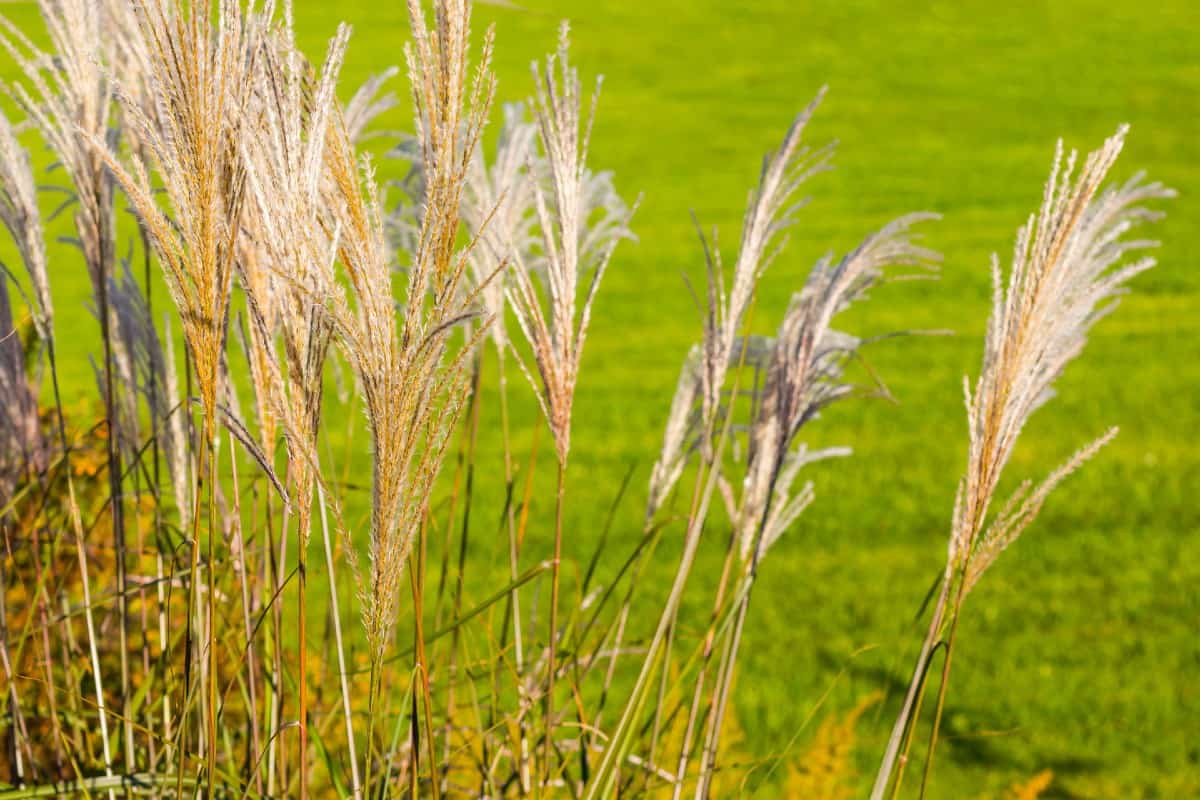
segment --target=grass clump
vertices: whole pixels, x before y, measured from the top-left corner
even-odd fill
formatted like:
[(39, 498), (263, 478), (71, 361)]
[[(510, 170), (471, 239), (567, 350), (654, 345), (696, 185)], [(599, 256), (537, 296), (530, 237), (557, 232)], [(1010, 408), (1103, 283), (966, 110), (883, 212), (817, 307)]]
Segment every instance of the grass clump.
[[(736, 755), (735, 686), (753, 593), (765, 558), (816, 499), (817, 463), (849, 449), (816, 445), (809, 425), (844, 398), (890, 395), (863, 356), (880, 336), (848, 333), (851, 307), (895, 279), (932, 277), (940, 256), (918, 243), (915, 228), (936, 215), (911, 213), (885, 225), (843, 256), (819, 258), (774, 325), (761, 324), (762, 279), (798, 220), (801, 187), (831, 166), (833, 147), (808, 148), (805, 131), (825, 92), (794, 120), (751, 191), (730, 275), (714, 235), (699, 237), (707, 272), (698, 343), (687, 354), (646, 493), (642, 528), (629, 553), (605, 543), (580, 570), (564, 570), (580, 546), (564, 522), (575, 403), (595, 300), (619, 242), (632, 239), (632, 213), (610, 174), (588, 166), (593, 123), (563, 25), (555, 54), (533, 69), (533, 101), (507, 107), (493, 157), (483, 145), (496, 91), (491, 31), (473, 56), (469, 0), (407, 3), (413, 40), (405, 51), (415, 129), (393, 152), (411, 166), (400, 204), (389, 209), (372, 161), (359, 151), (372, 120), (394, 102), (372, 78), (344, 105), (335, 92), (351, 32), (337, 28), (318, 67), (297, 46), (291, 3), (39, 2), (55, 51), (43, 54), (11, 23), (2, 41), (32, 89), (11, 86), (12, 98), (64, 165), (105, 356), (96, 369), (103, 422), (93, 427), (64, 401), (58, 382), (51, 268), (31, 160), (10, 121), (0, 120), (0, 214), (24, 263), (29, 324), (20, 329), (6, 280), (0, 283), (1, 529), (5, 538), (0, 644), (8, 700), (5, 798), (76, 792), (224, 797), (715, 796), (749, 784), (756, 769)], [(1148, 244), (1125, 236), (1168, 191), (1136, 180), (1102, 194), (1099, 188), (1121, 145), (1123, 129), (1072, 178), (1057, 162), (1040, 212), (1021, 230), (1008, 283), (994, 266), (996, 293), (980, 380), (967, 394), (971, 439), (945, 569), (924, 646), (876, 782), (876, 796), (898, 791), (935, 653), (945, 654), (922, 784), (929, 782), (962, 602), (987, 568), (1034, 518), (1050, 490), (1108, 441), (1104, 436), (989, 517), (991, 499), (1020, 432), (1113, 296), (1151, 261), (1126, 258)], [(520, 453), (510, 434), (508, 363), (525, 373), (550, 434), (556, 476), (553, 526), (531, 512), (537, 444)], [(860, 708), (835, 727), (825, 727), (790, 784), (843, 797)], [(495, 532), (508, 558), (491, 570), (470, 546), (477, 479), (502, 483), (505, 504)], [(495, 476), (477, 456), (485, 369), (496, 364), (504, 471)], [(367, 426), (348, 452), (334, 450), (328, 425)], [(694, 573), (702, 549), (722, 563), (715, 582)], [(137, 228), (126, 246), (116, 214), (128, 204)], [(369, 480), (350, 474), (357, 450), (370, 450)], [(547, 552), (532, 551), (530, 529), (553, 530)], [(153, 297), (163, 283), (174, 310), (160, 321)], [(44, 379), (52, 383), (53, 414), (37, 409)], [(665, 586), (648, 576), (671, 563)]]

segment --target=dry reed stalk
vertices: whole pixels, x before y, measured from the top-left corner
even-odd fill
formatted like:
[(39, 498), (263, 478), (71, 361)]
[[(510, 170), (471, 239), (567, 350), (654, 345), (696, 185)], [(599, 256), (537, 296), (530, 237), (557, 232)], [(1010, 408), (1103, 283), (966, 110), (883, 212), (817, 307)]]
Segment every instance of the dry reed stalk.
[(1161, 216), (1142, 205), (1148, 201), (1172, 197), (1174, 193), (1157, 183), (1144, 183), (1140, 174), (1120, 186), (1100, 192), (1100, 185), (1122, 149), (1128, 127), (1122, 126), (1102, 147), (1088, 156), (1076, 177), (1076, 153), (1069, 153), (1064, 164), (1060, 140), (1040, 210), (1018, 231), (1007, 284), (998, 257), (992, 259), (993, 297), (981, 371), (973, 390), (964, 380), (969, 436), (966, 471), (957, 491), (942, 587), (913, 678), (889, 740), (872, 792), (873, 800), (882, 800), (895, 771), (894, 792), (898, 791), (906, 759), (897, 760), (906, 732), (916, 725), (930, 657), (938, 644), (946, 647), (922, 788), (928, 783), (946, 691), (957, 626), (965, 598), (997, 556), (1032, 523), (1051, 491), (1106, 444), (1116, 433), (1115, 427), (1078, 451), (1037, 486), (1026, 480), (997, 513), (988, 515), (999, 480), (1028, 418), (1053, 396), (1052, 386), (1069, 362), (1082, 352), (1090, 327), (1113, 310), (1128, 280), (1155, 265), (1148, 255), (1127, 261), (1126, 257), (1156, 243), (1125, 237), (1134, 226)]

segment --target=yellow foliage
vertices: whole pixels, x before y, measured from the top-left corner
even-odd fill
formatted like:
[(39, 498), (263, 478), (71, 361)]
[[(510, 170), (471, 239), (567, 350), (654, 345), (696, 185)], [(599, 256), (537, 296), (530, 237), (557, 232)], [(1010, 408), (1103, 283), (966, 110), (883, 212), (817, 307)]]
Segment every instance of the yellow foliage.
[(1014, 785), (1007, 790), (1003, 796), (1004, 800), (1038, 800), (1053, 781), (1054, 773), (1046, 768), (1028, 780)]
[(883, 693), (873, 692), (865, 697), (850, 711), (841, 718), (827, 718), (820, 725), (807, 751), (790, 765), (784, 787), (784, 797), (801, 798), (805, 800), (849, 800), (853, 795), (853, 779), (855, 775), (853, 756), (857, 738), (856, 725), (862, 714), (881, 699)]

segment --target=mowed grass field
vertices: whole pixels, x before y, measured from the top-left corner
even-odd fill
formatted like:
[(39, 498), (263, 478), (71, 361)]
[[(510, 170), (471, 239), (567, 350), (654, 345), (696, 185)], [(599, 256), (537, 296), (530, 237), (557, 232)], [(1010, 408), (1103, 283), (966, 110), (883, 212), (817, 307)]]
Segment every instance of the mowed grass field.
[[(945, 218), (925, 226), (925, 243), (946, 255), (940, 281), (886, 285), (840, 323), (854, 334), (949, 328), (954, 336), (899, 338), (870, 346), (867, 358), (899, 402), (863, 399), (843, 405), (811, 425), (809, 442), (853, 446), (854, 457), (811, 467), (818, 499), (766, 560), (751, 608), (734, 703), (746, 757), (759, 762), (747, 785), (774, 796), (784, 762), (804, 750), (819, 720), (882, 688), (887, 699), (860, 720), (857, 752), (866, 791), (923, 633), (913, 618), (943, 562), (954, 491), (966, 457), (961, 382), (977, 372), (990, 292), (989, 254), (1010, 257), (1015, 230), (1037, 207), (1058, 136), (1070, 147), (1093, 149), (1123, 121), (1133, 125), (1115, 179), (1142, 169), (1181, 192), (1151, 235), (1162, 241), (1159, 267), (1142, 278), (1059, 384), (1060, 397), (1037, 414), (1009, 468), (1007, 485), (1041, 476), (1113, 423), (1123, 428), (1117, 440), (1051, 499), (1040, 518), (970, 597), (955, 661), (933, 796), (984, 798), (1044, 769), (1054, 770), (1052, 797), (1180, 798), (1200, 796), (1200, 452), (1200, 8), (1189, 2), (934, 3), (660, 0), (605, 2), (524, 0), (478, 8), (476, 30), (495, 22), (500, 100), (521, 100), (531, 91), (528, 63), (553, 48), (560, 19), (573, 21), (573, 57), (586, 76), (605, 75), (590, 162), (613, 171), (626, 198), (645, 193), (634, 226), (640, 241), (620, 245), (600, 294), (577, 396), (565, 545), (569, 576), (586, 566), (625, 473), (635, 471), (609, 541), (611, 570), (639, 536), (644, 490), (682, 358), (700, 333), (700, 317), (681, 276), (702, 281), (701, 251), (688, 213), (719, 230), (722, 250), (732, 264), (744, 203), (762, 157), (823, 83), (831, 88), (806, 137), (814, 145), (837, 139), (836, 171), (814, 178), (789, 246), (768, 272), (755, 312), (756, 328), (768, 333), (818, 256), (851, 248), (862, 236), (903, 212), (930, 210)], [(296, 0), (296, 17), (311, 55), (319, 59), (339, 19), (355, 26), (342, 86), (347, 96), (367, 75), (401, 62), (407, 24), (402, 3)], [(87, 281), (78, 255), (56, 246), (52, 272), (69, 398), (92, 393), (90, 357), (99, 357), (95, 321), (86, 313)], [(497, 528), (502, 480), (493, 362), (487, 362), (473, 550), (479, 564), (504, 551)], [(543, 448), (527, 552), (531, 564), (546, 555), (553, 508), (549, 451)], [(698, 628), (705, 621), (726, 533), (714, 524), (687, 614)], [(335, 449), (358, 451), (349, 469), (366, 464), (362, 421), (334, 408), (330, 416)], [(540, 422), (530, 391), (512, 375), (519, 454)], [(674, 529), (642, 606), (647, 626), (673, 567), (680, 531)], [(498, 572), (481, 570), (468, 578), (469, 593), (479, 600), (499, 586)], [(0, 8), (21, 24), (37, 26), (30, 4)], [(389, 127), (407, 127), (406, 109), (384, 120)]]

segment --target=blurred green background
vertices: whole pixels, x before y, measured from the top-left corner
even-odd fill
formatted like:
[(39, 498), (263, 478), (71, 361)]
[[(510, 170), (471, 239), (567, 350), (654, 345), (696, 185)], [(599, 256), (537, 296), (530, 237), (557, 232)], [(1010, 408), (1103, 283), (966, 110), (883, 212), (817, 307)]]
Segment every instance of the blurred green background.
[[(900, 402), (859, 399), (814, 422), (808, 441), (852, 445), (856, 456), (812, 467), (818, 500), (771, 553), (762, 570), (743, 644), (735, 704), (747, 755), (760, 761), (748, 786), (804, 749), (820, 718), (843, 711), (877, 688), (889, 696), (860, 721), (858, 753), (864, 784), (873, 773), (923, 631), (912, 620), (944, 557), (953, 493), (966, 457), (961, 376), (977, 372), (990, 288), (988, 261), (993, 250), (1007, 260), (1016, 228), (1037, 208), (1057, 137), (1082, 150), (1094, 148), (1123, 121), (1133, 126), (1114, 179), (1143, 170), (1181, 192), (1150, 235), (1162, 241), (1159, 267), (1142, 278), (1059, 383), (1060, 397), (1035, 416), (1008, 471), (1009, 482), (1039, 477), (1112, 423), (1122, 426), (1120, 437), (1051, 499), (1040, 518), (970, 597), (952, 677), (934, 796), (989, 797), (1045, 768), (1056, 774), (1048, 797), (1200, 797), (1200, 457), (1195, 446), (1200, 430), (1200, 276), (1200, 7), (1192, 2), (917, 3), (676, 0), (523, 0), (477, 7), (476, 30), (495, 23), (499, 101), (523, 100), (532, 88), (528, 63), (553, 48), (560, 19), (572, 22), (573, 57), (586, 77), (605, 75), (590, 163), (613, 172), (624, 196), (646, 195), (633, 225), (640, 241), (620, 246), (599, 296), (577, 400), (565, 548), (573, 574), (590, 556), (609, 505), (630, 465), (636, 470), (609, 547), (622, 554), (638, 539), (645, 484), (682, 359), (701, 326), (681, 275), (702, 281), (701, 253), (688, 212), (717, 229), (730, 264), (747, 192), (793, 116), (827, 82), (831, 91), (805, 136), (811, 144), (839, 141), (835, 171), (815, 178), (788, 247), (764, 280), (756, 320), (768, 331), (819, 255), (852, 247), (864, 235), (907, 210), (937, 210), (945, 219), (924, 226), (924, 243), (946, 255), (941, 281), (887, 285), (839, 323), (856, 334), (948, 327), (954, 337), (909, 337), (873, 345), (866, 355)], [(355, 25), (341, 90), (347, 95), (367, 76), (401, 61), (407, 26), (403, 3), (296, 0), (298, 25), (308, 53), (319, 59), (338, 20)], [(64, 365), (89, 390), (88, 356), (99, 354), (94, 322), (83, 310), (88, 285), (77, 255), (58, 247), (52, 269)], [(483, 415), (475, 554), (485, 561), (504, 549), (494, 527), (502, 482), (495, 394), (489, 382)], [(533, 509), (529, 564), (546, 555), (553, 508), (552, 471), (544, 457)], [(719, 530), (701, 560), (688, 612), (699, 627), (721, 557)], [(519, 453), (540, 421), (528, 388), (513, 376)], [(40, 30), (30, 3), (0, 8), (25, 28)], [(673, 570), (678, 541), (660, 550), (660, 591)], [(498, 585), (480, 571), (468, 591), (481, 599)], [(406, 108), (386, 117), (381, 127), (406, 128)], [(360, 431), (355, 466), (368, 463)]]

